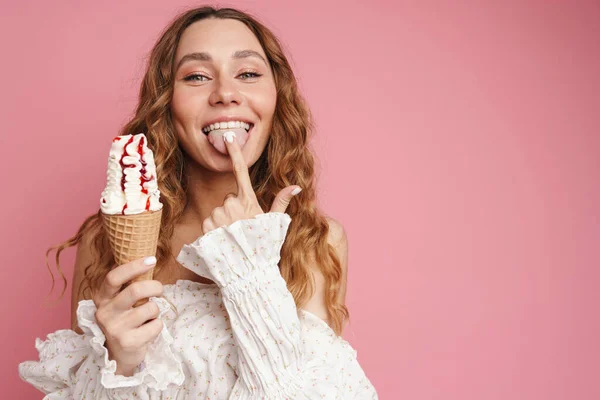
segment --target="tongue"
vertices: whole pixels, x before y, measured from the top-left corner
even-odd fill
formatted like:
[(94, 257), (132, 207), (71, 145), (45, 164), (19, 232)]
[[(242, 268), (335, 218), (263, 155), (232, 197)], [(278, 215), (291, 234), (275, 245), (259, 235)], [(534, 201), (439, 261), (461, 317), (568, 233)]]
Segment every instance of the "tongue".
[(223, 154), (227, 155), (228, 154), (223, 138), (223, 134), (228, 131), (231, 131), (235, 133), (235, 139), (238, 143), (240, 147), (243, 147), (246, 142), (248, 138), (248, 132), (243, 128), (226, 128), (224, 129), (217, 129), (209, 132), (208, 137), (209, 142), (214, 146), (216, 150)]

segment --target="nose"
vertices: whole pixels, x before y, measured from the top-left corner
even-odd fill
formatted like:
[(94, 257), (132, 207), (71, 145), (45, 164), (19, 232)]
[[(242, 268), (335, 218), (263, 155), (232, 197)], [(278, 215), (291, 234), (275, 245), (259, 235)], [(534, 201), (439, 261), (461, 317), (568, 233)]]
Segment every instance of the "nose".
[(209, 101), (212, 106), (224, 105), (226, 106), (232, 103), (237, 103), (235, 104), (240, 105), (242, 101), (242, 96), (235, 85), (235, 83), (225, 79), (220, 79), (216, 84), (214, 90), (209, 97)]

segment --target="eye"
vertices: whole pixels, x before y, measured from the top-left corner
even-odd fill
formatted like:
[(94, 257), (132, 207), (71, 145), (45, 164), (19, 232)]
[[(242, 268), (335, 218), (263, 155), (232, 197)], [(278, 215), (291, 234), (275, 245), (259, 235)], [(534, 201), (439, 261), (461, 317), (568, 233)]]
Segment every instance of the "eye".
[(193, 78), (199, 77), (206, 78), (207, 81), (209, 79), (205, 76), (200, 74), (193, 74), (184, 78), (184, 81), (198, 81), (202, 82), (205, 80), (199, 80)]
[[(200, 74), (193, 74), (184, 78), (183, 80), (186, 81), (204, 82), (209, 80), (209, 78), (204, 75)], [(252, 71), (248, 71), (238, 75), (238, 77), (242, 77), (243, 79), (244, 80), (261, 77), (263, 75)], [(204, 79), (195, 79), (197, 78), (206, 78)]]
[[(249, 76), (249, 78), (258, 78), (259, 77), (263, 75), (255, 72), (249, 71), (247, 71), (237, 76), (240, 77), (245, 76)], [(244, 80), (248, 79), (248, 78), (244, 78)]]

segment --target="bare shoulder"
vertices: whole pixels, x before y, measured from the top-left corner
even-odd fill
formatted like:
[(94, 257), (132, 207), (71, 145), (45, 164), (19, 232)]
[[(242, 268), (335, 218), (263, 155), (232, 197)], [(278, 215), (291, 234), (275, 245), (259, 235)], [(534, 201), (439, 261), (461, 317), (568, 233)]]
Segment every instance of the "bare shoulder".
[[(341, 265), (342, 273), (340, 289), (338, 297), (342, 303), (344, 303), (346, 290), (347, 268), (347, 257), (348, 249), (346, 231), (341, 223), (335, 219), (330, 217), (326, 217), (329, 226), (328, 243), (335, 249)], [(302, 308), (318, 316), (323, 320), (328, 321), (328, 316), (325, 298), (325, 279), (319, 267), (313, 257), (311, 268), (314, 278), (315, 290), (312, 296), (309, 300)]]
[(326, 217), (329, 227), (328, 242), (338, 250), (338, 256), (340, 256), (339, 252), (347, 251), (348, 242), (347, 241), (347, 235), (345, 229), (341, 223), (333, 218), (329, 217)]
[(328, 217), (327, 220), (329, 224), (329, 230), (328, 241), (334, 248), (339, 259), (342, 272), (341, 283), (339, 297), (341, 303), (345, 303), (346, 288), (348, 272), (348, 240), (346, 230), (340, 222), (332, 218)]

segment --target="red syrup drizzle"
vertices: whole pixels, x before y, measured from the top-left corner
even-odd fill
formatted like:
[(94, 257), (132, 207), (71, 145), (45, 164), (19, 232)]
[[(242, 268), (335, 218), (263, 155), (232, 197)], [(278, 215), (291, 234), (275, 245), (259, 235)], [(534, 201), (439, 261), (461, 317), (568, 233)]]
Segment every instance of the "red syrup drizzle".
[[(154, 178), (151, 176), (147, 178), (145, 175), (147, 172), (146, 168), (147, 164), (143, 159), (143, 154), (144, 136), (140, 140), (138, 147), (138, 153), (140, 157), (140, 161), (142, 165), (140, 172), (140, 184), (142, 193), (148, 194), (148, 190), (144, 187), (144, 183), (150, 181)], [(126, 151), (126, 147), (133, 142), (133, 135), (125, 145), (123, 149), (123, 153), (120, 159), (120, 165), (123, 172), (121, 182), (121, 186), (123, 193), (125, 190), (125, 177), (124, 168), (132, 168), (136, 166), (133, 164), (124, 164), (124, 158), (127, 154)], [(148, 196), (145, 209), (149, 212), (150, 206), (150, 198)], [(122, 209), (122, 214), (125, 215), (125, 211), (127, 208), (127, 202)], [(114, 142), (120, 139), (120, 137), (116, 137), (113, 141)]]
[[(140, 178), (140, 184), (142, 193), (148, 194), (148, 189), (143, 184), (150, 181), (154, 178), (151, 176), (147, 177), (145, 176), (147, 172), (146, 167), (147, 163), (143, 159), (143, 154), (144, 136), (140, 140), (138, 147), (138, 153), (140, 156), (140, 161), (142, 165), (140, 172), (141, 173)], [(145, 210), (149, 212), (150, 206), (150, 196), (147, 199)]]
[(140, 156), (140, 161), (142, 165), (142, 167), (140, 171), (141, 175), (140, 176), (140, 185), (142, 189), (142, 193), (147, 194), (148, 194), (148, 190), (144, 187), (144, 183), (150, 181), (152, 178), (152, 176), (146, 179), (145, 174), (147, 173), (146, 168), (147, 163), (143, 160), (143, 149), (144, 139), (143, 136), (140, 140), (138, 147), (138, 153)]
[[(131, 168), (135, 166), (134, 164), (125, 164), (124, 162), (124, 158), (127, 154), (126, 149), (128, 145), (132, 143), (134, 138), (133, 139), (133, 135), (128, 141), (123, 148), (123, 153), (120, 159), (120, 164), (123, 174), (122, 172), (121, 186), (123, 193), (125, 190), (125, 168)], [(123, 216), (127, 207), (127, 203), (126, 203), (123, 208), (122, 212)]]

